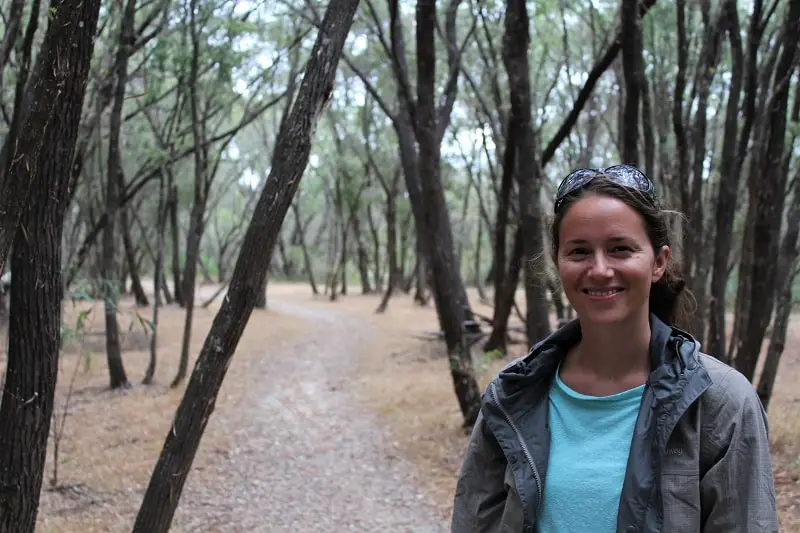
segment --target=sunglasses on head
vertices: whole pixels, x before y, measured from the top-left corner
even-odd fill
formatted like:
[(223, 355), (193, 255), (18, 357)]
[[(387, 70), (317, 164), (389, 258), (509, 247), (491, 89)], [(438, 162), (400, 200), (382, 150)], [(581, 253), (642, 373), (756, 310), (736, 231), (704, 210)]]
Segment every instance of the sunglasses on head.
[(582, 168), (573, 171), (564, 178), (558, 188), (554, 204), (554, 212), (558, 212), (567, 196), (585, 186), (597, 177), (602, 177), (617, 185), (638, 191), (655, 205), (655, 188), (651, 180), (639, 169), (631, 165), (621, 164), (602, 169)]

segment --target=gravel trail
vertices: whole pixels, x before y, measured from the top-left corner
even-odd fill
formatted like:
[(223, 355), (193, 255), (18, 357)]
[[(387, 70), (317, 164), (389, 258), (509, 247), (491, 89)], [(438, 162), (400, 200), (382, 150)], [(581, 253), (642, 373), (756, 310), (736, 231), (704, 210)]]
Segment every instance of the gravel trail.
[[(411, 467), (396, 455), (390, 439), (371, 413), (356, 401), (353, 389), (357, 381), (349, 376), (360, 344), (374, 333), (356, 318), (339, 312), (317, 309), (269, 300), (270, 309), (309, 320), (308, 338), (278, 353), (266, 350), (260, 390), (255, 391), (247, 415), (248, 423), (229, 428), (238, 446), (232, 452), (213, 460), (210, 475), (189, 476), (174, 522), (173, 532), (284, 532), (443, 533), (448, 529), (445, 518), (437, 514), (429, 500), (417, 487)], [(223, 404), (214, 415), (224, 425), (226, 414)]]

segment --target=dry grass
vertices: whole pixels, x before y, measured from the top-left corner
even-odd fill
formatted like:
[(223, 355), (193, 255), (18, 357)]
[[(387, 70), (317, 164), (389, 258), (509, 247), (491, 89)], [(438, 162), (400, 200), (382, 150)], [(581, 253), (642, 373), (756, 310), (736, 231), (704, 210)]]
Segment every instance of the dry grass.
[[(395, 437), (407, 457), (417, 465), (427, 481), (427, 488), (436, 499), (443, 514), (449, 514), (456, 477), (467, 438), (461, 428), (461, 417), (452, 389), (447, 362), (440, 344), (414, 338), (420, 332), (438, 329), (437, 319), (432, 305), (422, 308), (413, 304), (410, 297), (402, 295), (392, 299), (386, 315), (372, 315), (379, 301), (379, 296), (348, 296), (336, 305), (358, 314), (380, 326), (382, 335), (363, 350), (360, 377), (365, 400), (379, 413), (394, 430)], [(800, 379), (800, 317), (797, 316), (789, 335), (769, 414), (775, 473), (781, 516), (781, 530), (790, 533), (800, 533), (800, 393), (794, 386)], [(524, 346), (514, 346), (507, 357), (499, 361), (480, 360), (478, 375), (481, 387), (510, 359), (524, 352)], [(480, 303), (476, 293), (470, 291), (469, 296), (475, 310), (489, 316), (492, 310)], [(524, 302), (524, 295), (520, 294), (517, 301)]]
[[(104, 356), (102, 308), (94, 311), (88, 334), (63, 351), (56, 406), (61, 413), (70, 377), (78, 364), (75, 388), (61, 448), (58, 491), (47, 488), (52, 472), (51, 454), (48, 458), (45, 486), (42, 493), (37, 531), (44, 533), (129, 531), (183, 389), (171, 390), (166, 386), (176, 371), (184, 313), (178, 308), (162, 309), (156, 385), (113, 392), (107, 389), (107, 373)], [(439, 329), (432, 303), (423, 309), (401, 294), (393, 298), (385, 315), (373, 314), (381, 298), (376, 295), (351, 295), (330, 303), (324, 296), (313, 297), (307, 284), (271, 284), (270, 296), (283, 301), (353, 313), (380, 331), (359, 352), (360, 366), (356, 376), (364, 403), (378, 413), (392, 431), (398, 449), (418, 468), (425, 486), (443, 516), (449, 515), (454, 485), (466, 441), (441, 344), (415, 337), (423, 332)], [(306, 322), (269, 311), (256, 311), (251, 318), (222, 389), (215, 414), (207, 428), (190, 476), (198, 486), (214, 487), (219, 476), (224, 475), (214, 458), (231, 453), (233, 430), (245, 428), (253, 411), (245, 403), (249, 393), (259, 390), (259, 361), (283, 346), (292, 346), (306, 331)], [(800, 317), (790, 332), (770, 414), (776, 476), (783, 531), (800, 533), (800, 392), (791, 385), (800, 379)], [(135, 329), (125, 337), (125, 364), (130, 379), (138, 382), (149, 360), (145, 337)], [(191, 363), (199, 352), (216, 310), (196, 309)], [(479, 363), (478, 371), (482, 387), (509, 358)], [(478, 302), (477, 294), (469, 292), (475, 311), (490, 316), (490, 308)], [(123, 311), (122, 328), (134, 315), (129, 302)], [(523, 353), (525, 346), (514, 346), (508, 358)], [(185, 493), (180, 507), (193, 505)], [(91, 357), (79, 362), (80, 354), (89, 350)], [(150, 309), (140, 311), (149, 318)], [(67, 309), (74, 319), (76, 311)]]
[[(104, 320), (102, 306), (95, 306), (87, 322), (85, 334), (80, 335), (62, 353), (56, 403), (59, 418), (63, 411), (70, 381), (76, 369), (75, 382), (60, 450), (57, 487), (52, 486), (53, 467), (51, 438), (36, 530), (45, 533), (105, 533), (113, 531), (129, 531), (185, 386), (172, 389), (168, 386), (177, 371), (185, 312), (177, 307), (162, 308), (160, 315), (158, 362), (155, 383), (149, 387), (139, 384), (149, 360), (149, 341), (135, 318), (136, 311), (129, 302), (123, 302), (119, 323), (124, 332), (122, 340), (125, 369), (133, 385), (130, 389), (109, 391), (104, 341)], [(248, 391), (258, 386), (259, 360), (302, 335), (305, 321), (268, 311), (255, 310), (242, 338), (218, 398), (217, 409), (206, 430), (190, 476), (202, 478), (218, 454), (228, 454), (232, 447), (231, 429), (247, 423), (240, 414)], [(217, 309), (199, 309), (195, 310), (191, 352), (190, 373)], [(68, 304), (65, 310), (65, 323), (74, 325), (78, 310)], [(149, 319), (152, 310), (142, 308), (138, 313)], [(183, 499), (180, 506), (193, 504)], [(128, 331), (131, 319), (135, 325)]]

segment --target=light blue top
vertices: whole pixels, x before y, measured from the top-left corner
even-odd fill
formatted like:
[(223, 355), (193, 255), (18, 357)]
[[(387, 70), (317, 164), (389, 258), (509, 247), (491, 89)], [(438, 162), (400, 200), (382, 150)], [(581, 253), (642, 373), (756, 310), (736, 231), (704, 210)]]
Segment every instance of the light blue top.
[(537, 525), (537, 533), (615, 533), (619, 503), (633, 432), (641, 401), (644, 385), (610, 396), (598, 397), (585, 395), (572, 390), (561, 380), (560, 367), (549, 393), (549, 420), (551, 435), (549, 460)]

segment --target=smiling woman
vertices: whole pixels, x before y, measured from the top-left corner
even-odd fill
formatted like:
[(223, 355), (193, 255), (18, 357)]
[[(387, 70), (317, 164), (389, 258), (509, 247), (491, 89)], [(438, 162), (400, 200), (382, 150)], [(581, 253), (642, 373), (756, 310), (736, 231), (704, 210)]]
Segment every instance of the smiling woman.
[(591, 531), (595, 533), (672, 531), (713, 533), (779, 531), (765, 413), (751, 384), (740, 373), (699, 351), (699, 344), (677, 325), (685, 322), (686, 302), (691, 300), (672, 257), (665, 212), (660, 208), (653, 184), (639, 169), (625, 164), (602, 169), (579, 169), (569, 174), (559, 187), (554, 203), (552, 254), (564, 291), (579, 317), (533, 347), (526, 356), (508, 365), (489, 385), (465, 457), (455, 493), (452, 533), (468, 533), (490, 530), (554, 533)]

